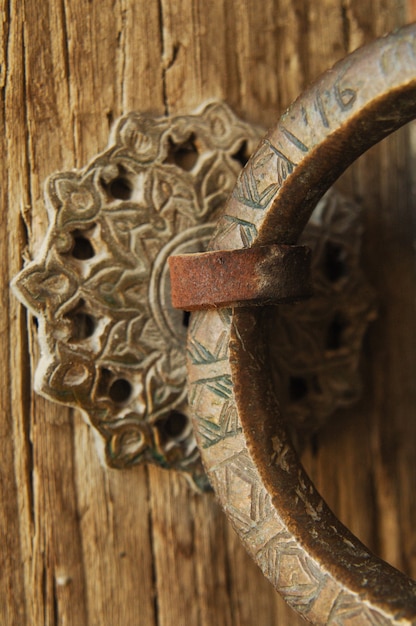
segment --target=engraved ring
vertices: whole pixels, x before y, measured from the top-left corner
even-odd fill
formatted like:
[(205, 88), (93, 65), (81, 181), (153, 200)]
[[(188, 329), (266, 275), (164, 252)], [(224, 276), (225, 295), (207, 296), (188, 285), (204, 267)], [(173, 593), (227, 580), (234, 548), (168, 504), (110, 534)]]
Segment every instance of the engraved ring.
[[(262, 331), (265, 308), (242, 307), (200, 311), (192, 315), (188, 344), (189, 362), (189, 395), (199, 447), (211, 482), (227, 514), (246, 547), (268, 578), (291, 606), (310, 622), (318, 624), (416, 624), (416, 583), (372, 554), (333, 515), (302, 468), (290, 441), (274, 390), (267, 376), (267, 342)], [(276, 244), (295, 244), (317, 201), (346, 168), (364, 151), (416, 116), (416, 27), (411, 25), (380, 39), (348, 56), (327, 72), (286, 111), (277, 125), (262, 141), (242, 172), (211, 244), (211, 250), (230, 250), (253, 246)]]

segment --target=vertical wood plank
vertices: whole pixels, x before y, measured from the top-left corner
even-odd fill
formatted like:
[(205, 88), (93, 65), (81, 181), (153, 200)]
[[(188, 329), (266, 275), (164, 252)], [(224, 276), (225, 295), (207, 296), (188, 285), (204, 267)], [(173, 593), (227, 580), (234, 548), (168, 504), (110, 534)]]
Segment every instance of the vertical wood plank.
[(0, 621), (12, 625), (27, 623), (29, 563), (27, 549), (33, 523), (31, 505), (30, 444), (27, 431), (27, 410), (28, 392), (23, 388), (28, 379), (27, 350), (25, 316), (9, 292), (8, 284), (12, 275), (20, 266), (20, 252), (25, 240), (25, 233), (18, 215), (20, 211), (24, 213), (28, 205), (28, 185), (24, 81), (25, 73), (22, 55), (23, 45), (22, 23), (23, 16), (20, 8), (2, 3), (2, 29), (0, 42), (1, 68), (0, 72), (1, 96), (1, 150), (3, 165), (0, 172), (1, 215), (0, 237), (1, 273), (0, 347), (3, 358), (3, 377), (0, 395), (0, 432), (3, 450), (0, 461), (0, 480), (1, 500), (0, 517), (2, 544), (0, 563), (0, 582), (3, 590), (0, 601)]
[[(21, 400), (14, 410), (19, 425), (17, 447), (19, 461), (18, 475), (25, 490), (34, 487), (33, 497), (26, 496), (26, 510), (33, 506), (34, 524), (22, 524), (23, 561), (26, 565), (28, 623), (67, 624), (102, 624), (107, 615), (117, 623), (136, 623), (140, 615), (149, 625), (154, 622), (152, 547), (149, 538), (149, 514), (146, 471), (133, 472), (125, 479), (100, 467), (88, 428), (78, 415), (35, 397), (30, 404), (21, 388), (31, 382), (27, 370), (27, 352), (21, 349), (20, 362), (12, 350), (13, 369), (20, 380), (13, 391)], [(15, 161), (10, 158), (11, 184), (17, 195), (28, 191), (28, 197), (23, 203), (10, 194), (9, 224), (19, 225), (19, 209), (26, 219), (31, 238), (31, 255), (37, 251), (46, 226), (46, 214), (42, 196), (43, 179), (55, 169), (66, 169), (74, 165), (84, 165), (107, 141), (110, 114), (101, 108), (104, 100), (117, 117), (121, 111), (123, 77), (108, 71), (118, 60), (120, 32), (113, 28), (112, 16), (122, 22), (123, 11), (112, 13), (112, 5), (107, 7), (104, 22), (88, 29), (90, 39), (83, 40), (85, 24), (95, 24), (99, 17), (83, 3), (44, 3), (41, 8), (28, 1), (21, 14), (19, 6), (13, 7), (12, 23), (18, 40), (11, 56), (10, 75), (20, 89), (20, 106), (16, 106), (16, 86), (9, 96), (10, 127), (14, 132), (9, 141)], [(20, 231), (20, 241), (13, 235), (12, 242), (17, 243), (10, 275), (20, 267), (20, 253), (23, 243)], [(24, 345), (25, 330), (21, 327), (22, 309), (12, 300), (21, 317), (15, 331)], [(19, 552), (14, 550), (14, 575), (21, 575)], [(17, 623), (23, 623), (24, 602), (20, 602), (21, 608), (15, 611)], [(137, 516), (136, 533), (126, 535), (125, 528), (131, 529), (133, 516)], [(35, 336), (32, 349), (34, 363), (39, 359)], [(91, 468), (90, 458), (94, 460), (87, 484), (82, 470)], [(33, 468), (30, 474), (30, 445), (29, 437), (33, 444)], [(24, 463), (23, 444), (28, 447), (28, 463)], [(26, 415), (18, 414), (24, 400)], [(133, 485), (139, 492), (132, 502)], [(158, 10), (153, 12), (158, 30)], [(135, 68), (143, 72), (143, 65), (136, 63)], [(13, 588), (16, 596), (20, 587), (16, 583)], [(25, 63), (19, 71), (18, 66), (22, 57)], [(12, 523), (19, 517), (15, 511)], [(19, 540), (15, 532), (11, 539)], [(114, 84), (105, 78), (114, 78)]]
[(90, 429), (79, 426), (76, 438), (77, 453), (75, 458), (76, 484), (78, 499), (78, 510), (85, 575), (85, 585), (88, 609), (88, 626), (100, 626), (104, 621), (109, 624), (148, 624), (152, 626), (157, 623), (155, 608), (154, 568), (151, 538), (151, 513), (149, 505), (146, 467), (123, 472), (109, 469), (101, 465)]

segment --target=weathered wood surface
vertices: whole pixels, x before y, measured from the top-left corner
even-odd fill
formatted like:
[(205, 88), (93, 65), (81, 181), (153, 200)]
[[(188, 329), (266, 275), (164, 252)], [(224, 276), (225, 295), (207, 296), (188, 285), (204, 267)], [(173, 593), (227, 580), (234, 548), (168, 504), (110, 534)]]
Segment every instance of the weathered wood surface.
[[(152, 467), (122, 472), (101, 467), (96, 455), (92, 432), (78, 413), (52, 405), (32, 393), (32, 374), (38, 355), (35, 325), (8, 289), (9, 281), (22, 265), (22, 255), (32, 256), (39, 246), (47, 224), (41, 184), (50, 172), (81, 166), (106, 146), (110, 123), (122, 113), (135, 109), (186, 113), (211, 97), (224, 98), (242, 118), (268, 126), (312, 78), (353, 48), (416, 17), (415, 2), (343, 0), (266, 0), (262, 2), (235, 0), (104, 0), (100, 2), (4, 0), (0, 57), (0, 82), (2, 89), (1, 177), (1, 344), (3, 380), (0, 402), (1, 567), (0, 623), (7, 625), (209, 626), (294, 625), (301, 621), (287, 608), (246, 555), (211, 496), (194, 496), (182, 479)], [(380, 299), (378, 319), (368, 337), (364, 364), (366, 391), (358, 409), (339, 414), (305, 452), (305, 463), (334, 510), (374, 551), (416, 577), (416, 467), (414, 461), (416, 426), (414, 418), (416, 357), (413, 192), (410, 163), (410, 133), (406, 129), (364, 156), (343, 179), (342, 187), (364, 202), (367, 228), (365, 266)]]

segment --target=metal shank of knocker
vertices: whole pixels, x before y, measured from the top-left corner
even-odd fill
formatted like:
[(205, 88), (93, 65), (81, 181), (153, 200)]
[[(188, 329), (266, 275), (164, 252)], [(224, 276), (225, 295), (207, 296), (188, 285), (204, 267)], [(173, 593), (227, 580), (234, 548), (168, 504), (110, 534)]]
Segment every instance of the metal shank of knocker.
[[(416, 583), (370, 553), (332, 514), (305, 473), (294, 451), (265, 369), (266, 351), (261, 332), (263, 308), (239, 308), (200, 311), (192, 316), (188, 343), (189, 395), (198, 443), (209, 478), (226, 512), (249, 552), (288, 603), (310, 622), (318, 624), (416, 624)], [(264, 139), (242, 172), (211, 244), (211, 250), (229, 250), (270, 244), (295, 244), (319, 198), (349, 165), (365, 150), (416, 116), (416, 27), (411, 25), (380, 39), (350, 55), (325, 74), (285, 112), (278, 124)]]
[[(303, 246), (279, 246), (271, 245), (230, 251), (226, 250), (173, 256), (168, 259), (169, 263), (172, 288), (172, 303), (175, 308), (191, 311), (200, 309), (233, 306), (248, 303), (256, 305), (297, 301), (308, 297), (312, 291), (310, 276), (310, 249)], [(279, 281), (274, 280), (275, 275), (279, 276)]]

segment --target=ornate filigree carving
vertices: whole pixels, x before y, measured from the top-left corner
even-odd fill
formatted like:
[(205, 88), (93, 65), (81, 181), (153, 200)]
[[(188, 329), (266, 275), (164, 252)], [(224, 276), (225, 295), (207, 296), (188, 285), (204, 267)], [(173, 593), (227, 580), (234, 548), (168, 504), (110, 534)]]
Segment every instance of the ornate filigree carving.
[(207, 484), (188, 417), (185, 356), (187, 315), (171, 307), (167, 258), (171, 253), (203, 250), (212, 233), (212, 224), (232, 190), (242, 165), (259, 141), (259, 130), (239, 120), (226, 105), (214, 102), (205, 106), (199, 114), (169, 118), (132, 113), (121, 119), (112, 133), (108, 149), (93, 160), (85, 169), (55, 174), (46, 183), (46, 195), (50, 224), (41, 252), (18, 276), (14, 284), (19, 296), (38, 319), (42, 357), (37, 367), (35, 386), (40, 393), (56, 401), (81, 408), (104, 438), (106, 460), (112, 467), (124, 467), (143, 462), (151, 462), (187, 472), (199, 487)]
[[(213, 223), (221, 211), (246, 158), (254, 151), (262, 131), (240, 121), (225, 104), (212, 102), (196, 114), (169, 118), (133, 113), (122, 118), (113, 131), (108, 148), (82, 170), (53, 174), (45, 186), (50, 225), (39, 255), (23, 269), (14, 282), (18, 295), (38, 319), (42, 356), (36, 372), (35, 388), (50, 399), (82, 409), (105, 440), (105, 458), (112, 467), (124, 468), (145, 461), (186, 472), (197, 487), (204, 488), (206, 482), (188, 415), (185, 357), (187, 314), (171, 308), (167, 259), (171, 254), (203, 250), (213, 232)], [(307, 242), (319, 249), (315, 269), (315, 286), (320, 298), (298, 307), (299, 320), (306, 321), (306, 331), (282, 308), (276, 309), (271, 320), (272, 334), (282, 342), (274, 360), (277, 380), (292, 394), (296, 379), (309, 381), (321, 371), (321, 357), (326, 358), (323, 376), (319, 378), (322, 394), (319, 398), (311, 384), (301, 398), (291, 398), (291, 411), (298, 425), (306, 414), (310, 424), (317, 425), (330, 410), (356, 394), (358, 385), (356, 373), (361, 339), (369, 317), (369, 302), (358, 266), (360, 225), (357, 210), (333, 193), (321, 206), (318, 220), (308, 230)], [(353, 340), (344, 343), (328, 357), (318, 349), (319, 320), (338, 311), (348, 320)], [(246, 224), (233, 224), (249, 246), (251, 234)], [(346, 274), (335, 278), (327, 272), (339, 272), (341, 265)], [(340, 365), (344, 372), (343, 385), (338, 385)]]

